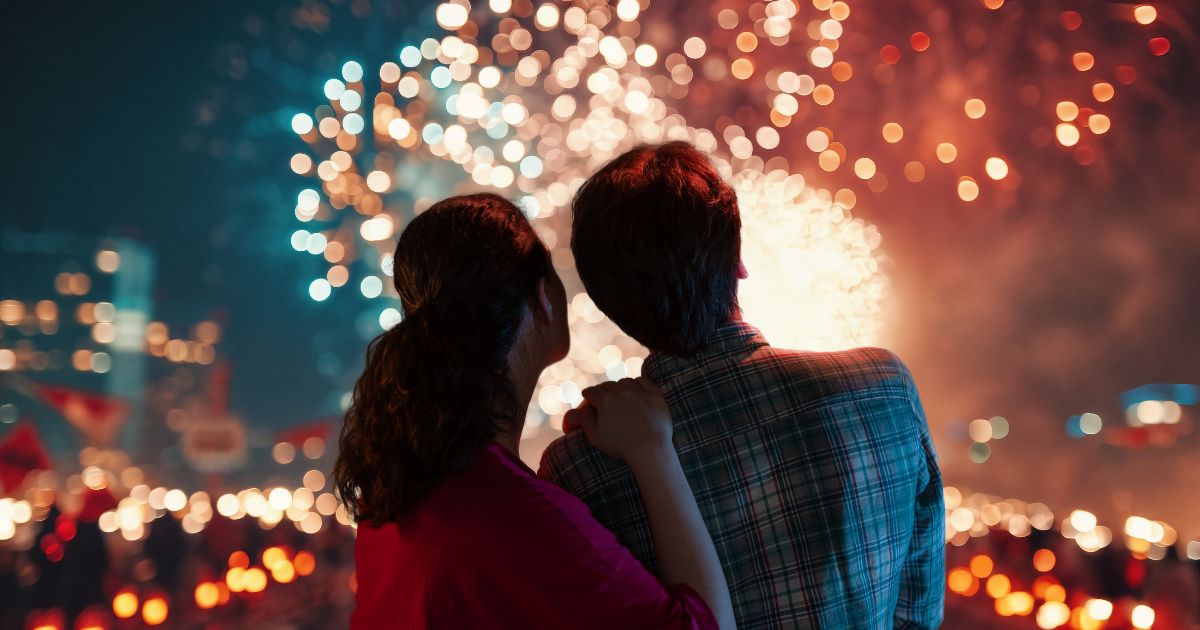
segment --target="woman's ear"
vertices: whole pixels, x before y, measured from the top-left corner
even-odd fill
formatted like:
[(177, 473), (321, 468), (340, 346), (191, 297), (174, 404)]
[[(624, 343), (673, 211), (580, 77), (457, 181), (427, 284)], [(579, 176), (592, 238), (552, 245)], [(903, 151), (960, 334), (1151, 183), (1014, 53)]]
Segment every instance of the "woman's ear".
[(553, 320), (553, 306), (547, 290), (546, 278), (540, 278), (537, 285), (535, 310), (533, 315), (543, 321), (549, 322)]

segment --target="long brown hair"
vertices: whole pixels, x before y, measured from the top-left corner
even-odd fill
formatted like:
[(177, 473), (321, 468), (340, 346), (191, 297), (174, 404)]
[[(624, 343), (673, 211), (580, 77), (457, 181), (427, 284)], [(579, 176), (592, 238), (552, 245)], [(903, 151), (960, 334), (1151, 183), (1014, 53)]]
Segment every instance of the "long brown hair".
[(523, 414), (507, 377), (507, 357), (522, 321), (525, 306), (535, 299), (539, 280), (553, 273), (548, 253), (522, 212), (508, 200), (490, 193), (446, 198), (413, 219), (400, 236), (394, 255), (394, 285), (401, 301), (404, 319), (369, 343), (365, 364), (343, 424), (333, 476), (342, 501), (356, 520), (377, 524), (390, 521), (412, 508), (438, 481), (467, 465), (478, 450)]

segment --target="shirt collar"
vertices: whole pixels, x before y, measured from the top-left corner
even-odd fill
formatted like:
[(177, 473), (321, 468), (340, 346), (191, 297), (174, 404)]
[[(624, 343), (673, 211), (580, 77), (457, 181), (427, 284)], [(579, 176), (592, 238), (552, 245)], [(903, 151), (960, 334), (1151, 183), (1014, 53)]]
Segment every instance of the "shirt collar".
[(698, 369), (716, 360), (733, 355), (744, 355), (768, 344), (758, 329), (740, 320), (734, 320), (721, 325), (713, 333), (706, 348), (691, 357), (682, 357), (663, 352), (652, 351), (643, 364), (642, 373), (651, 380), (660, 385), (691, 370)]

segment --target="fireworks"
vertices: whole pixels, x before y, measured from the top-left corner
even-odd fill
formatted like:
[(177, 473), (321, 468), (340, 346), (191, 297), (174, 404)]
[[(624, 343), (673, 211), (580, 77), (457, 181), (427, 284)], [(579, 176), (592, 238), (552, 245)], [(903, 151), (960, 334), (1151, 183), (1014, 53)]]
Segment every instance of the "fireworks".
[[(879, 204), (889, 187), (911, 185), (964, 204), (988, 197), (1000, 205), (1012, 204), (1027, 183), (1029, 195), (1061, 194), (1052, 172), (1030, 183), (1022, 174), (1046, 168), (1068, 152), (1080, 166), (1103, 159), (1101, 140), (1112, 128), (1117, 92), (1138, 80), (1138, 56), (1156, 57), (1131, 43), (1159, 26), (1157, 10), (1147, 5), (1123, 8), (1112, 18), (998, 0), (953, 7), (917, 2), (922, 11), (814, 0), (809, 4), (778, 0), (735, 8), (626, 1), (583, 5), (497, 0), (484, 6), (453, 0), (432, 8), (437, 23), (448, 34), (397, 45), (398, 54), (375, 65), (349, 61), (323, 85), (327, 104), (293, 115), (291, 128), (308, 146), (290, 158), (291, 170), (314, 179), (297, 197), (292, 248), (326, 258), (326, 275), (310, 280), (309, 295), (321, 302), (348, 285), (369, 299), (390, 298), (388, 249), (404, 222), (442, 196), (483, 186), (518, 200), (530, 215), (572, 292), (573, 351), (566, 363), (548, 370), (536, 396), (538, 409), (556, 424), (560, 413), (580, 401), (579, 390), (600, 380), (636, 374), (644, 351), (618, 332), (586, 298), (573, 274), (566, 209), (578, 184), (599, 165), (637, 143), (685, 139), (709, 154), (738, 191), (744, 219), (744, 259), (751, 274), (739, 293), (747, 317), (776, 345), (822, 350), (877, 343), (888, 285), (879, 231), (849, 214), (861, 200)], [(1103, 49), (1096, 34), (1103, 28), (1130, 34), (1128, 49)], [(366, 320), (388, 327), (401, 319), (394, 305), (379, 305)], [(1012, 80), (998, 81), (999, 72), (1018, 66)]]
[(904, 185), (925, 187), (939, 200), (953, 193), (961, 203), (991, 196), (1005, 206), (1021, 190), (1038, 195), (1053, 187), (1043, 182), (1026, 182), (1021, 175), (1054, 167), (1065, 153), (1085, 167), (1103, 160), (1103, 141), (1122, 112), (1117, 96), (1154, 70), (1153, 61), (1169, 49), (1153, 6), (1111, 5), (1111, 10), (1085, 16), (1050, 3), (1028, 4), (998, 0), (950, 4), (922, 1), (903, 3), (794, 2), (781, 0), (750, 5), (744, 12), (719, 6), (679, 15), (674, 37), (662, 40), (681, 42), (678, 52), (663, 51), (672, 79), (680, 84), (675, 101), (691, 123), (722, 129), (732, 155), (786, 156), (799, 171), (813, 173), (814, 182), (850, 199)]
[[(879, 331), (885, 286), (878, 230), (850, 216), (853, 192), (832, 193), (811, 187), (780, 158), (763, 159), (737, 124), (716, 129), (694, 126), (679, 109), (693, 72), (679, 53), (668, 53), (641, 39), (640, 6), (625, 2), (615, 7), (559, 9), (548, 3), (531, 12), (496, 2), (473, 23), (465, 3), (443, 3), (435, 12), (441, 26), (459, 33), (401, 48), (398, 58), (378, 65), (378, 86), (359, 62), (346, 62), (339, 77), (325, 82), (327, 104), (293, 117), (292, 129), (309, 147), (291, 158), (292, 171), (314, 177), (320, 184), (300, 191), (294, 214), (306, 226), (292, 234), (293, 249), (324, 257), (331, 266), (309, 286), (312, 299), (324, 300), (343, 285), (357, 287), (366, 298), (387, 296), (390, 240), (412, 214), (458, 188), (489, 187), (518, 200), (553, 253), (554, 263), (571, 287), (572, 352), (566, 361), (547, 370), (536, 396), (539, 410), (557, 422), (561, 413), (581, 400), (579, 390), (598, 381), (638, 373), (643, 351), (603, 318), (574, 279), (565, 209), (575, 188), (600, 164), (638, 143), (686, 140), (707, 151), (738, 192), (744, 220), (744, 256), (751, 275), (739, 295), (749, 320), (761, 326), (774, 344), (832, 350), (871, 342)], [(390, 306), (379, 310), (382, 327), (398, 322), (398, 312)], [(704, 42), (693, 38), (684, 43), (688, 55), (703, 56)], [(771, 131), (758, 130), (757, 139), (771, 145)], [(352, 278), (351, 267), (362, 268), (363, 275)], [(495, 33), (482, 45), (484, 28)]]

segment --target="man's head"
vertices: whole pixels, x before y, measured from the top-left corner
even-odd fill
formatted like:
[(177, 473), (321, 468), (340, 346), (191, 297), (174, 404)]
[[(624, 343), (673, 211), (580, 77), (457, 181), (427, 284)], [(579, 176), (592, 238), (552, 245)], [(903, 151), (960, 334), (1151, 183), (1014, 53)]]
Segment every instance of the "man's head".
[(611, 161), (585, 182), (575, 196), (572, 244), (576, 265), (587, 292), (600, 309), (624, 331), (650, 349), (688, 357), (705, 348), (715, 327), (739, 315), (736, 293), (740, 256), (740, 216), (735, 194), (704, 154), (685, 142), (672, 142), (660, 145), (636, 147)]

